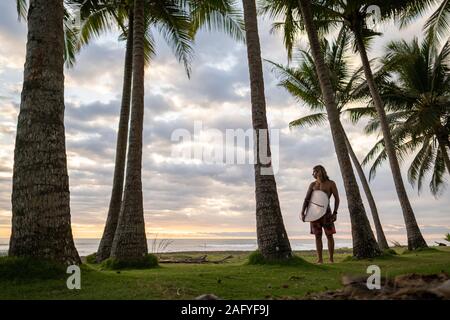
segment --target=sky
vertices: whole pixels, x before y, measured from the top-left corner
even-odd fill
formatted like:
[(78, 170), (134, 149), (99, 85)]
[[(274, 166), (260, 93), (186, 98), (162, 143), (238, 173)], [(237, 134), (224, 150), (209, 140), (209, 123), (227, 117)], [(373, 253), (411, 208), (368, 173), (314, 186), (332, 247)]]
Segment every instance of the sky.
[[(183, 66), (179, 64), (162, 38), (155, 34), (157, 41), (157, 55), (146, 69), (143, 165), (143, 189), (147, 238), (255, 238), (255, 210), (253, 166), (249, 164), (213, 164), (203, 161), (179, 158), (174, 152), (180, 145), (171, 139), (174, 132), (183, 129), (193, 133), (195, 124), (201, 124), (204, 129), (216, 129), (225, 134), (227, 129), (240, 129), (247, 130), (251, 128), (251, 111), (246, 46), (220, 33), (208, 33), (203, 31), (197, 36), (191, 79), (187, 78)], [(124, 43), (118, 41), (118, 34), (112, 31), (82, 49), (73, 68), (65, 71), (65, 118), (68, 164), (70, 181), (72, 226), (75, 238), (99, 238), (102, 234), (111, 192), (122, 81), (124, 53)], [(350, 222), (345, 193), (329, 128), (289, 129), (289, 122), (308, 114), (308, 110), (277, 85), (278, 81), (266, 62), (264, 68), (267, 115), (270, 128), (279, 132), (279, 167), (276, 178), (283, 217), (289, 238), (309, 239), (309, 225), (301, 222), (298, 216), (311, 178), (312, 166), (323, 164), (340, 191), (341, 203), (336, 229), (338, 238), (351, 239)], [(0, 1), (0, 238), (9, 238), (11, 226), (11, 185), (15, 134), (23, 77), (26, 40), (26, 23), (17, 21), (14, 1)], [(427, 240), (441, 239), (445, 233), (450, 232), (450, 198), (447, 189), (438, 199), (432, 196), (426, 186), (420, 194), (406, 180), (407, 161), (402, 166), (406, 187), (420, 227)], [(372, 189), (387, 238), (406, 243), (406, 234), (401, 210), (395, 191), (388, 164), (384, 163), (371, 183)], [(265, 18), (259, 18), (262, 58), (285, 64), (287, 60), (281, 36), (270, 32), (272, 22)], [(370, 49), (370, 57), (379, 57), (388, 41), (403, 39), (408, 40), (421, 35), (422, 20), (401, 31), (392, 23), (378, 27), (385, 34), (373, 42)], [(377, 140), (377, 135), (366, 136), (363, 132), (365, 121), (356, 126), (344, 119), (344, 124), (358, 157), (362, 159)], [(192, 144), (203, 146), (212, 145), (205, 131), (204, 140)], [(353, 67), (358, 67), (359, 61), (355, 55), (352, 59)], [(307, 42), (301, 37), (297, 45), (306, 46)], [(372, 221), (365, 199), (368, 217)]]

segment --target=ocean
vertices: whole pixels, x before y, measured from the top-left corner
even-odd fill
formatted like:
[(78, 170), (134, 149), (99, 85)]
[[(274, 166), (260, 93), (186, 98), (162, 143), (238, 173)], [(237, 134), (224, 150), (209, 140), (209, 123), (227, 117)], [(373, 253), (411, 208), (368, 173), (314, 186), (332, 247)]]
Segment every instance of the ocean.
[[(150, 253), (177, 252), (200, 251), (202, 252), (213, 251), (252, 251), (257, 249), (257, 244), (256, 239), (166, 239), (149, 240), (148, 241), (148, 248)], [(75, 239), (75, 244), (80, 256), (85, 256), (96, 252), (101, 239)], [(315, 244), (314, 239), (300, 240), (290, 239), (292, 250), (311, 250), (315, 249)], [(353, 246), (351, 240), (343, 239), (336, 239), (336, 248), (349, 248)], [(0, 238), (0, 255), (6, 255), (9, 245), (9, 239)], [(326, 249), (326, 238), (323, 245)]]

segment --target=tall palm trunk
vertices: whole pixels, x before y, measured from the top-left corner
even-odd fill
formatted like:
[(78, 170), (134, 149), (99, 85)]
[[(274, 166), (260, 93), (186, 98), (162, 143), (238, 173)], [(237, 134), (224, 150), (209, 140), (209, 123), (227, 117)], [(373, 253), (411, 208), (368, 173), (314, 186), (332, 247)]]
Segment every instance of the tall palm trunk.
[(401, 206), (406, 226), (408, 241), (408, 249), (412, 250), (420, 248), (427, 247), (427, 245), (422, 235), (418, 225), (405, 188), (396, 154), (395, 147), (391, 135), (383, 104), (377, 87), (375, 83), (370, 64), (367, 54), (363, 38), (359, 32), (354, 31), (357, 47), (361, 58), (366, 79), (373, 101), (379, 117), (386, 151), (389, 161), (396, 190)]
[(101, 241), (97, 253), (96, 260), (100, 262), (110, 257), (111, 249), (118, 222), (121, 207), (123, 191), (127, 146), (129, 124), (132, 78), (133, 56), (133, 9), (130, 9), (129, 16), (128, 33), (127, 37), (124, 70), (124, 77), (119, 125), (117, 138), (116, 153), (113, 184), (107, 219)]
[(299, 4), (304, 23), (308, 36), (320, 84), (327, 112), (331, 130), (335, 148), (346, 192), (352, 227), (353, 249), (354, 256), (358, 258), (367, 258), (376, 256), (380, 254), (380, 250), (372, 231), (367, 217), (351, 163), (347, 148), (343, 129), (340, 120), (329, 72), (326, 66), (320, 44), (316, 28), (313, 21), (310, 0), (299, 0)]
[(275, 178), (273, 174), (264, 174), (263, 169), (272, 169), (262, 164), (260, 156), (262, 152), (260, 143), (265, 144), (263, 148), (267, 150), (267, 154), (270, 158), (270, 144), (267, 130), (266, 105), (264, 89), (264, 84), (259, 37), (258, 32), (256, 7), (255, 0), (243, 0), (245, 29), (246, 29), (247, 51), (249, 67), (251, 91), (252, 115), (252, 123), (256, 138), (254, 142), (256, 147), (255, 163), (254, 167), (255, 173), (256, 214), (258, 247), (263, 256), (267, 259), (272, 260), (286, 259), (292, 256), (289, 240), (286, 233), (280, 208)]
[(355, 167), (357, 172), (370, 207), (374, 223), (377, 236), (377, 241), (380, 249), (384, 250), (389, 248), (380, 220), (378, 213), (377, 207), (374, 199), (368, 182), (364, 172), (360, 163), (352, 147), (347, 135), (344, 130), (345, 139), (348, 151), (351, 159)]
[(122, 204), (117, 227), (111, 251), (111, 257), (121, 260), (133, 260), (141, 258), (148, 253), (143, 207), (142, 182), (142, 158), (144, 103), (144, 36), (145, 32), (144, 9), (144, 0), (135, 0), (134, 7), (133, 66), (132, 104), (127, 165), (125, 186)]
[(64, 15), (63, 0), (31, 0), (28, 13), (28, 39), (23, 88), (19, 115), (18, 119), (14, 159), (12, 201), (12, 232), (10, 241), (9, 256), (27, 256), (48, 259), (67, 264), (77, 264), (81, 262), (73, 241), (71, 226), (69, 180), (67, 169), (64, 120), (64, 44), (63, 21)]

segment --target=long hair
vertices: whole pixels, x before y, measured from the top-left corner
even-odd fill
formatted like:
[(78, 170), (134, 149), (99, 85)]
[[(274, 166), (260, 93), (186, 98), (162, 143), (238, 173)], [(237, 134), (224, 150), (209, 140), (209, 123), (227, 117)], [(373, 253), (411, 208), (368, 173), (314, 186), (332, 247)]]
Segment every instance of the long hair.
[(324, 182), (327, 181), (331, 180), (330, 179), (325, 169), (322, 165), (318, 165), (313, 168), (314, 171), (320, 172)]

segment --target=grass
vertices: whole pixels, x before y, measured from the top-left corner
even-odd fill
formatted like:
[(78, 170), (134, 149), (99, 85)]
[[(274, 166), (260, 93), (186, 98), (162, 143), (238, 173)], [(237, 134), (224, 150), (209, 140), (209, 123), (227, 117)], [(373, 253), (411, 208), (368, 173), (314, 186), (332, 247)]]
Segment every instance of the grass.
[[(250, 252), (224, 252), (208, 253), (209, 260), (217, 260), (231, 254), (233, 258), (222, 264), (161, 264), (159, 268), (115, 271), (105, 270), (98, 264), (86, 264), (82, 266), (81, 290), (67, 290), (65, 279), (35, 279), (21, 280), (7, 278), (0, 270), (0, 299), (191, 299), (205, 293), (212, 293), (224, 299), (302, 298), (306, 293), (338, 289), (341, 285), (341, 277), (346, 274), (355, 275), (364, 275), (368, 266), (375, 264), (380, 266), (383, 276), (391, 277), (399, 274), (412, 273), (430, 274), (444, 271), (450, 273), (450, 247), (445, 247), (405, 254), (406, 250), (402, 248), (396, 248), (397, 255), (385, 255), (379, 258), (368, 260), (354, 260), (347, 258), (351, 255), (348, 250), (338, 250), (335, 264), (314, 265), (315, 257), (314, 252), (297, 252), (293, 263), (281, 264), (248, 264)], [(162, 258), (173, 257), (199, 256), (204, 253), (161, 254)], [(5, 258), (0, 258), (0, 267), (3, 263)]]

